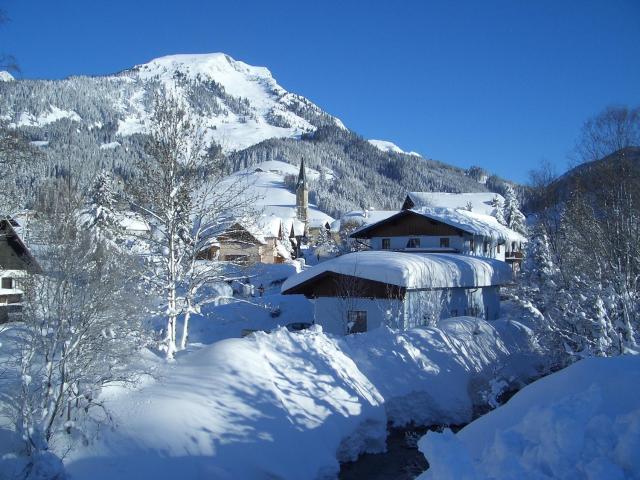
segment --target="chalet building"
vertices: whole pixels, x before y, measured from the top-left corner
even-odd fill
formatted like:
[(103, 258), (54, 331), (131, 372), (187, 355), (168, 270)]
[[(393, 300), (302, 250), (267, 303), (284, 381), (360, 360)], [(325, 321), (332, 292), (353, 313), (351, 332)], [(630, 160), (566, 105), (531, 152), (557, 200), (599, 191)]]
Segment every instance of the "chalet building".
[(344, 255), (319, 264), (288, 279), (282, 286), (282, 294), (302, 294), (314, 300), (315, 320), (326, 332), (339, 335), (368, 331), (383, 325), (403, 329), (432, 324), (443, 318), (466, 315), (492, 320), (500, 316), (500, 287), (512, 281), (512, 271), (506, 263), (495, 259), (448, 253), (423, 253), (403, 251), (364, 251)]
[(0, 223), (0, 323), (6, 322), (12, 314), (20, 311), (23, 294), (19, 283), (30, 273), (40, 273), (41, 269), (37, 262), (16, 231), (17, 224), (10, 220), (2, 219)]
[(402, 210), (377, 222), (368, 224), (352, 233), (352, 238), (367, 242), (372, 250), (406, 251), (410, 252), (453, 253), (497, 259), (510, 264), (513, 270), (517, 270), (522, 259), (521, 249), (525, 240), (523, 236), (500, 224), (495, 218), (491, 216), (460, 209), (429, 207), (421, 207)]
[[(208, 247), (199, 254), (199, 259), (229, 261), (243, 264), (260, 263), (272, 264), (277, 263), (282, 263), (291, 256), (290, 251), (282, 244), (283, 234), (283, 223), (280, 218), (273, 216), (261, 217), (256, 221), (238, 220), (231, 222), (226, 227), (221, 227)], [(292, 224), (292, 232), (296, 233)]]

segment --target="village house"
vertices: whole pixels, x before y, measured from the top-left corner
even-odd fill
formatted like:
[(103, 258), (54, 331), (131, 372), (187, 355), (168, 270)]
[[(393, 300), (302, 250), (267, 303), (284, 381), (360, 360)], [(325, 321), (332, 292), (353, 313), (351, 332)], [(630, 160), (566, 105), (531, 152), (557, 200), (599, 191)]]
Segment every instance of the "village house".
[(20, 311), (22, 306), (23, 291), (20, 284), (29, 273), (41, 273), (40, 267), (31, 253), (16, 231), (17, 224), (13, 221), (8, 219), (0, 219), (0, 323), (8, 321), (11, 315)]
[(522, 259), (522, 246), (526, 240), (523, 236), (501, 224), (492, 216), (462, 209), (435, 207), (418, 207), (411, 209), (404, 209), (377, 222), (368, 224), (352, 233), (352, 238), (368, 242), (369, 247), (374, 250), (410, 251), (415, 252), (444, 252), (478, 256), (497, 259), (510, 264), (514, 272), (518, 270)]
[(198, 255), (201, 260), (219, 260), (243, 264), (262, 263), (269, 264), (282, 263), (287, 259), (291, 258), (291, 249), (286, 247), (283, 242), (290, 242), (288, 236), (296, 232), (292, 224), (291, 230), (287, 236), (283, 235), (284, 229), (282, 220), (275, 216), (263, 216), (254, 221), (244, 219), (240, 219), (229, 222), (226, 226), (219, 227), (217, 232), (212, 237), (211, 243)]
[(314, 301), (315, 320), (326, 332), (339, 335), (368, 331), (383, 325), (403, 329), (432, 324), (443, 318), (466, 315), (492, 320), (500, 316), (500, 287), (513, 281), (511, 267), (500, 260), (449, 253), (416, 253), (404, 251), (362, 251), (348, 254), (323, 262), (288, 279), (282, 286), (282, 294), (302, 294)]

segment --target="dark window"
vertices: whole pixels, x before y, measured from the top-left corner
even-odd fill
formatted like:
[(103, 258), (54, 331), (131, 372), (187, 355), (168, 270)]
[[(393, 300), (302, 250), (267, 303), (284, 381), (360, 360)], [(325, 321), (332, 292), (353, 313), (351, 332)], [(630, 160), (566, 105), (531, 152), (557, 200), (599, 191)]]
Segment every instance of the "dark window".
[(512, 251), (516, 251), (516, 242), (512, 242)]
[(420, 246), (420, 239), (418, 238), (410, 238), (407, 243), (407, 248), (419, 248)]
[(348, 311), (348, 322), (347, 329), (349, 334), (354, 333), (361, 333), (367, 331), (367, 311)]
[(6, 277), (1, 279), (1, 288), (6, 289), (12, 289), (13, 287), (13, 279), (9, 277)]
[(451, 309), (450, 316), (453, 317), (457, 317), (458, 315), (458, 311), (457, 309), (453, 309), (452, 311)]
[(484, 253), (488, 253), (489, 251), (489, 243), (490, 242), (486, 241), (484, 243), (483, 249)]
[(390, 239), (388, 238), (383, 238), (382, 241), (382, 249), (389, 249), (391, 248), (390, 243)]
[(500, 244), (498, 244), (497, 247), (497, 253), (500, 253)]
[(242, 264), (247, 263), (248, 263), (249, 259), (250, 258), (246, 255), (225, 255), (224, 258), (225, 261), (233, 262)]
[(440, 238), (440, 247), (443, 248), (449, 248), (449, 238)]
[(471, 252), (475, 252), (475, 242), (472, 238), (469, 242), (469, 247)]

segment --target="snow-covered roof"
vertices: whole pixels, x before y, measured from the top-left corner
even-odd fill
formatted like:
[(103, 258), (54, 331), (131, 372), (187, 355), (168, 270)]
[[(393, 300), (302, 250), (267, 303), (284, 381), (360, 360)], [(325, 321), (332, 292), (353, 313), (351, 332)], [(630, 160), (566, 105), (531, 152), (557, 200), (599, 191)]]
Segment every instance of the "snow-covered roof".
[(379, 222), (388, 218), (397, 213), (397, 210), (356, 210), (345, 213), (339, 220), (337, 220), (331, 224), (331, 229), (337, 231), (346, 224), (355, 225), (361, 227)]
[(438, 221), (473, 235), (487, 238), (495, 242), (515, 242), (522, 243), (526, 242), (526, 238), (520, 234), (499, 223), (495, 217), (462, 209), (443, 208), (435, 207), (422, 207), (409, 210), (404, 210), (377, 223), (364, 226), (352, 233), (351, 237), (363, 238), (365, 231), (372, 229), (381, 223), (414, 214), (420, 215), (433, 220)]
[(438, 192), (408, 192), (407, 197), (412, 201), (413, 205), (411, 208), (426, 207), (439, 207), (459, 209), (466, 209), (468, 204), (471, 204), (473, 212), (480, 213), (487, 215), (494, 215), (495, 211), (493, 204), (494, 197), (504, 203), (504, 199), (500, 194), (491, 192), (458, 193)]
[(286, 293), (293, 288), (310, 281), (328, 272), (357, 277), (409, 289), (434, 288), (479, 287), (508, 284), (513, 280), (511, 267), (500, 260), (456, 254), (432, 253), (416, 253), (381, 251), (362, 251), (348, 254), (325, 261), (286, 280), (282, 287), (282, 293)]

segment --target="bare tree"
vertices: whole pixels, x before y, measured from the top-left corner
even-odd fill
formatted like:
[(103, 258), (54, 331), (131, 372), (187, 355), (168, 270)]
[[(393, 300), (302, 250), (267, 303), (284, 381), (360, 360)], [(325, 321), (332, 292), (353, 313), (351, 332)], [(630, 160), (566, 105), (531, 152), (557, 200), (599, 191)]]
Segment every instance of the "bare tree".
[[(34, 275), (26, 281), (24, 307), (14, 367), (18, 374), (14, 388), (9, 390), (9, 401), (3, 402), (4, 414), (13, 419), (16, 431), (24, 440), (26, 454), (36, 461), (39, 455), (49, 449), (59, 436), (74, 433), (84, 437), (83, 422), (110, 418), (98, 396), (104, 386), (116, 383), (125, 384), (135, 381), (135, 375), (129, 367), (128, 359), (146, 339), (139, 314), (143, 301), (135, 276), (135, 264), (125, 257), (112, 251), (89, 231), (79, 228), (76, 212), (81, 203), (72, 198), (57, 204), (46, 213), (40, 227), (47, 243), (39, 248), (39, 258), (43, 271), (41, 275)], [(101, 410), (103, 415), (92, 415), (95, 409)]]
[(606, 156), (632, 146), (640, 146), (640, 107), (631, 108), (622, 106), (623, 107), (609, 107), (599, 114), (584, 123), (579, 140), (575, 148), (573, 161), (580, 163), (598, 160)]
[(224, 179), (228, 169), (219, 149), (206, 144), (206, 130), (191, 121), (187, 108), (182, 102), (164, 89), (160, 89), (155, 94), (145, 157), (138, 164), (140, 176), (131, 189), (131, 199), (134, 209), (145, 217), (151, 227), (151, 254), (147, 260), (148, 269), (147, 280), (164, 294), (167, 322), (162, 346), (168, 359), (172, 359), (178, 347), (177, 324), (180, 315), (185, 315), (180, 346), (184, 348), (187, 342), (190, 315), (207, 299), (199, 296), (204, 286), (221, 280), (228, 265), (215, 260), (201, 261), (200, 253), (207, 249), (220, 233), (220, 227), (231, 223), (232, 218), (247, 217), (253, 199), (243, 191), (248, 187), (241, 180), (231, 181)]

